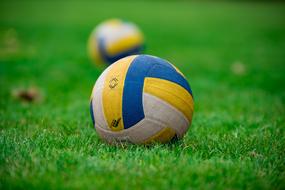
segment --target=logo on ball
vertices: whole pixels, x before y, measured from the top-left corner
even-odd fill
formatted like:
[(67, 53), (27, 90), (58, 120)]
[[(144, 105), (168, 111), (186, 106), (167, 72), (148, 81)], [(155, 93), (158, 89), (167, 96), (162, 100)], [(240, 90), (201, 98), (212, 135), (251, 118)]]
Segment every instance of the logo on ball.
[(118, 84), (118, 79), (115, 77), (113, 78), (109, 81), (109, 86), (111, 89), (115, 88)]
[(120, 118), (116, 120), (114, 120), (116, 119), (112, 120), (111, 126), (115, 128), (118, 127), (119, 123), (121, 120), (121, 118)]

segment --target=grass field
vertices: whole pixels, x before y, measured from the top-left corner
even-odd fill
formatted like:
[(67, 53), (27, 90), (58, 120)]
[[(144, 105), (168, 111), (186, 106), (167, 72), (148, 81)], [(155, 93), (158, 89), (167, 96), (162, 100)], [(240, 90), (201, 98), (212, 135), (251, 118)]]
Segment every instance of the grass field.
[[(0, 189), (198, 189), (285, 189), (285, 21), (285, 4), (275, 3), (227, 3), (147, 2), (143, 3), (119, 2), (84, 3), (74, 2), (0, 2)], [(146, 52), (169, 60), (183, 71), (191, 85), (195, 98), (195, 111), (192, 125), (184, 139), (176, 143), (167, 145), (156, 145), (149, 147), (131, 145), (125, 146), (109, 146), (101, 141), (92, 126), (89, 111), (89, 99), (93, 85), (102, 71), (91, 64), (86, 54), (86, 44), (88, 36), (94, 26), (99, 22), (110, 17), (118, 17), (136, 22), (145, 34), (147, 47)], [(10, 94), (16, 89), (34, 86), (38, 88), (42, 97), (38, 103), (22, 103)]]

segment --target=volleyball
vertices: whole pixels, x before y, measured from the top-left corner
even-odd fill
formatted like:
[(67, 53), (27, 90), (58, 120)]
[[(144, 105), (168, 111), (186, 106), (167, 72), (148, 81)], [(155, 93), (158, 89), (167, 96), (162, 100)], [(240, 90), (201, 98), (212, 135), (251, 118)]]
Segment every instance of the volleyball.
[(142, 52), (144, 44), (144, 39), (142, 34), (138, 27), (133, 23), (125, 21), (118, 19), (110, 19), (100, 24), (94, 29), (89, 38), (88, 45), (88, 50), (91, 60), (97, 64), (105, 63), (110, 64), (122, 58), (130, 55), (139, 54)]
[(166, 143), (175, 138), (182, 138), (191, 124), (194, 107), (194, 103), (191, 88), (185, 77), (177, 68), (167, 61), (160, 58), (148, 55), (133, 55), (121, 59), (111, 65), (100, 75), (93, 88), (91, 96), (90, 107), (91, 116), (96, 130), (100, 137), (110, 143), (126, 141), (137, 144), (146, 144), (154, 142)]

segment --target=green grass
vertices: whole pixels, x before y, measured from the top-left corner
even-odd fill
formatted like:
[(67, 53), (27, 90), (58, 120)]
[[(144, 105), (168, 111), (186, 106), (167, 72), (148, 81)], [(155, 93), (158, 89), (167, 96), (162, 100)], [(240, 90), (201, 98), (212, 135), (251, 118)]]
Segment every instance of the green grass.
[[(273, 3), (226, 3), (148, 2), (144, 3), (118, 2), (96, 3), (58, 2), (0, 2), (0, 189), (166, 189), (285, 189), (285, 52), (285, 4)], [(131, 145), (118, 147), (107, 145), (101, 141), (92, 126), (89, 111), (89, 97), (94, 83), (102, 71), (91, 64), (86, 54), (86, 41), (93, 27), (99, 22), (109, 17), (118, 17), (136, 22), (145, 34), (147, 48), (146, 53), (156, 55), (169, 60), (184, 72), (192, 87), (195, 98), (195, 111), (192, 125), (184, 139), (174, 144), (147, 147)], [(35, 104), (23, 104), (13, 98), (11, 93), (16, 87), (38, 86), (43, 96), (43, 100)], [(244, 71), (240, 72), (233, 70), (234, 65), (241, 65)]]

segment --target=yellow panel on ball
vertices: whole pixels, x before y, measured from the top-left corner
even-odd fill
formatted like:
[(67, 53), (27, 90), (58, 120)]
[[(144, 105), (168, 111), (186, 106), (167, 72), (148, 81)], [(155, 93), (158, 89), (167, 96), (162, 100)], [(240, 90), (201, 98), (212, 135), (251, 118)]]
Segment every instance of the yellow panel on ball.
[(109, 128), (114, 131), (118, 131), (123, 129), (124, 127), (122, 115), (122, 99), (123, 95), (124, 83), (126, 75), (126, 73), (130, 64), (131, 64), (133, 60), (136, 56), (131, 56), (124, 58), (118, 62), (113, 64), (111, 68), (108, 72), (105, 79), (103, 91), (103, 104), (105, 117), (107, 121)]
[(157, 142), (164, 143), (169, 141), (174, 137), (176, 133), (175, 132), (172, 128), (166, 127), (160, 131), (152, 136), (146, 140), (145, 139), (144, 144), (148, 144)]
[(146, 92), (160, 98), (182, 112), (189, 121), (193, 120), (192, 119), (192, 115), (194, 107), (192, 97), (189, 92), (180, 86), (175, 83), (165, 80), (157, 78), (145, 78), (144, 85), (144, 92)]

